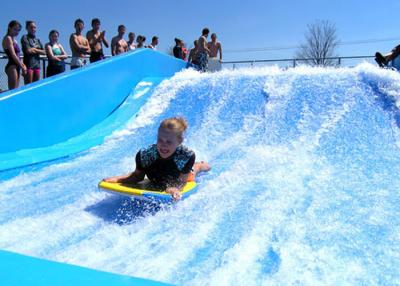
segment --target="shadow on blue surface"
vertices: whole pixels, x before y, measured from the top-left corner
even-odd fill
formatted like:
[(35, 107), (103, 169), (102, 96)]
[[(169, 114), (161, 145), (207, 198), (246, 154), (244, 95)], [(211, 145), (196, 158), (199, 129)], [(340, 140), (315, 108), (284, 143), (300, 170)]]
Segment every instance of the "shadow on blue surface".
[(158, 203), (131, 198), (123, 196), (113, 195), (93, 205), (87, 207), (85, 210), (101, 218), (105, 221), (115, 223), (122, 225), (131, 223), (145, 216), (154, 214), (162, 209), (162, 205)]

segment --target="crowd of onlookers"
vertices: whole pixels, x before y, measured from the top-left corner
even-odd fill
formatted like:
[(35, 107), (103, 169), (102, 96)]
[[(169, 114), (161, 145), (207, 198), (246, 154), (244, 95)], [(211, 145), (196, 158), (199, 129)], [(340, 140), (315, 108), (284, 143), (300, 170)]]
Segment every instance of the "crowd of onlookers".
[(221, 43), (217, 40), (217, 36), (214, 32), (211, 36), (211, 41), (207, 43), (207, 39), (209, 34), (209, 29), (204, 27), (201, 37), (197, 40), (194, 41), (194, 46), (189, 52), (184, 43), (180, 38), (175, 38), (175, 46), (173, 49), (173, 55), (177, 58), (187, 61), (197, 67), (202, 71), (216, 71), (221, 69), (222, 55), (222, 48)]
[[(5, 69), (8, 79), (8, 89), (18, 88), (21, 72), (24, 79), (24, 83), (27, 84), (34, 82), (40, 79), (41, 66), (41, 56), (47, 56), (48, 62), (46, 72), (47, 77), (64, 72), (66, 63), (65, 60), (68, 56), (63, 47), (59, 42), (59, 33), (56, 29), (49, 32), (49, 41), (43, 46), (41, 42), (36, 36), (37, 27), (35, 21), (26, 21), (26, 26), (27, 34), (23, 35), (21, 39), (21, 49), (16, 39), (20, 32), (22, 27), (18, 21), (14, 20), (9, 23), (7, 32), (2, 41), (2, 46), (8, 59)], [(91, 63), (96, 62), (105, 58), (103, 50), (103, 45), (107, 48), (111, 47), (111, 52), (112, 56), (136, 49), (145, 48), (156, 50), (159, 40), (157, 36), (152, 37), (150, 44), (146, 45), (146, 37), (142, 35), (138, 35), (135, 39), (135, 33), (131, 32), (128, 35), (128, 42), (123, 38), (127, 28), (123, 25), (118, 26), (118, 34), (112, 38), (111, 43), (106, 39), (105, 32), (100, 30), (101, 24), (100, 19), (96, 18), (91, 21), (92, 29), (86, 33), (86, 37), (82, 34), (84, 29), (84, 23), (82, 19), (77, 19), (74, 24), (75, 32), (70, 35), (69, 41), (72, 57), (69, 64), (71, 69), (80, 68), (87, 64), (87, 57)], [(209, 28), (204, 28), (201, 37), (194, 41), (194, 47), (189, 51), (181, 39), (175, 38), (176, 45), (173, 49), (173, 56), (189, 62), (196, 68), (202, 71), (210, 70), (215, 71), (221, 69), (222, 55), (222, 49), (221, 45), (217, 40), (216, 34), (211, 34), (211, 41), (207, 42), (209, 32)], [(24, 55), (21, 61), (21, 51)]]

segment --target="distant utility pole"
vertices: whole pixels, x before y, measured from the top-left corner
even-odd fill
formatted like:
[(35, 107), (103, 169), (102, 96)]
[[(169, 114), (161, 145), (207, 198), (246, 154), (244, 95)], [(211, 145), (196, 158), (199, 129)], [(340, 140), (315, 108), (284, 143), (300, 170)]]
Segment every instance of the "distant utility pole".
[(300, 62), (314, 66), (330, 66), (334, 65), (337, 61), (326, 58), (334, 57), (339, 42), (338, 41), (336, 33), (336, 26), (330, 22), (326, 20), (318, 20), (312, 24), (308, 25), (308, 29), (305, 35), (305, 42), (300, 45), (299, 49), (296, 53), (296, 58), (301, 59), (308, 59), (306, 60), (300, 60)]

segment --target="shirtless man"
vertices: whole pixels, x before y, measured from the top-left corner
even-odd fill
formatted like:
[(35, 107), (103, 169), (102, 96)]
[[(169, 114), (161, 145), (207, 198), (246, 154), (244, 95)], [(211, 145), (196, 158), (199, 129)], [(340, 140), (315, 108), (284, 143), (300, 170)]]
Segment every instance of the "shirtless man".
[[(210, 56), (209, 61), (209, 70), (212, 71), (217, 71), (221, 70), (222, 54), (222, 48), (221, 43), (217, 40), (217, 36), (214, 32), (211, 36), (211, 42), (208, 43), (208, 47), (210, 51), (209, 56)], [(219, 52), (219, 61), (217, 57)]]
[(103, 44), (108, 48), (109, 47), (109, 43), (108, 42), (105, 38), (105, 31), (100, 32), (100, 21), (98, 18), (94, 18), (93, 20), (92, 18), (92, 30), (88, 31), (86, 35), (88, 41), (91, 49), (90, 58), (90, 63), (91, 63), (104, 59), (104, 55), (102, 47), (102, 43)]
[(208, 28), (204, 28), (202, 31), (202, 35), (198, 40), (198, 54), (197, 52), (198, 60), (198, 64), (201, 71), (207, 71), (208, 67), (208, 57), (210, 53), (210, 51), (208, 47), (207, 46), (207, 38), (209, 33), (209, 29)]
[(119, 25), (118, 28), (118, 35), (112, 38), (111, 45), (111, 50), (112, 56), (118, 55), (127, 51), (128, 51), (128, 46), (127, 42), (123, 38), (126, 29), (124, 25)]
[(84, 28), (84, 24), (83, 20), (79, 19), (77, 19), (74, 24), (76, 32), (70, 35), (70, 47), (72, 52), (71, 69), (75, 69), (83, 66), (86, 64), (85, 55), (90, 54), (91, 51), (88, 40), (83, 36), (82, 37), (82, 32)]

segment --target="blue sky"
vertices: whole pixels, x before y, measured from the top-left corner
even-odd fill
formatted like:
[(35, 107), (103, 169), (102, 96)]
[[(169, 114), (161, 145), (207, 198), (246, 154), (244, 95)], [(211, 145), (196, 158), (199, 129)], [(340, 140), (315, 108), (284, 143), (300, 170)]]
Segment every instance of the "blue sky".
[[(342, 56), (363, 55), (373, 55), (376, 50), (387, 51), (400, 42), (399, 21), (400, 1), (344, 0), (272, 0), (225, 1), (209, 0), (196, 1), (186, 0), (153, 0), (141, 1), (129, 0), (107, 1), (103, 0), (89, 1), (84, 0), (56, 1), (2, 1), (0, 13), (0, 33), (5, 34), (8, 22), (14, 18), (23, 23), (29, 19), (36, 20), (38, 27), (38, 36), (43, 42), (47, 42), (48, 33), (52, 28), (60, 31), (60, 41), (69, 52), (68, 37), (74, 31), (73, 23), (76, 18), (82, 18), (85, 22), (85, 34), (90, 27), (90, 22), (93, 17), (100, 18), (108, 39), (115, 35), (118, 24), (124, 24), (127, 28), (127, 32), (131, 31), (145, 35), (148, 42), (154, 34), (160, 37), (159, 50), (165, 52), (173, 43), (174, 36), (180, 37), (190, 45), (200, 34), (202, 28), (206, 26), (213, 32), (217, 33), (225, 51), (224, 60), (271, 59), (294, 57), (295, 49), (274, 50), (259, 52), (228, 52), (230, 51), (261, 48), (298, 46), (303, 40), (307, 25), (318, 19), (330, 21), (336, 25), (338, 38), (344, 43), (365, 40), (393, 39), (365, 44), (340, 45), (337, 53)], [(380, 10), (375, 6), (379, 3)], [(108, 49), (105, 54), (111, 54)]]

